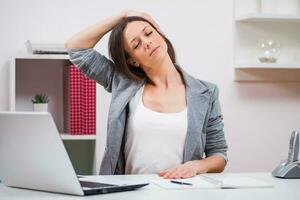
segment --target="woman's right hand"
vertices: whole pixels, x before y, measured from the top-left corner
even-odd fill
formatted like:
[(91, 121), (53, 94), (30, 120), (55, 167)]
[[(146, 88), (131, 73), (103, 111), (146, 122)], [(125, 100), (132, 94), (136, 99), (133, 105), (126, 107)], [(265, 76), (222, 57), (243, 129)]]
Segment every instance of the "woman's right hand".
[(144, 12), (142, 12), (131, 10), (126, 10), (124, 11), (125, 13), (125, 17), (138, 16), (143, 18), (147, 20), (154, 25), (157, 30), (162, 34), (165, 35), (164, 33), (159, 26), (152, 17), (148, 14)]

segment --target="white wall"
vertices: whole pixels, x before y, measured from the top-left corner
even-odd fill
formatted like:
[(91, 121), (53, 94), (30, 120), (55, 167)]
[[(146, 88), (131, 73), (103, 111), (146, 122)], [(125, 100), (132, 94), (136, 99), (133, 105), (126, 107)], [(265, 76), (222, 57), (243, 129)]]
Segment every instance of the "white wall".
[[(178, 61), (185, 70), (196, 77), (216, 83), (220, 89), (220, 99), (223, 110), (226, 136), (229, 147), (229, 162), (226, 170), (231, 172), (252, 171), (270, 171), (287, 155), (290, 132), (294, 129), (300, 129), (300, 83), (238, 83), (233, 81), (233, 24), (232, 20), (233, 12), (233, 1), (205, 0), (200, 1), (188, 0), (181, 1), (177, 0), (170, 1), (154, 0), (149, 1), (143, 0), (112, 0), (108, 1), (98, 0), (85, 1), (81, 0), (74, 1), (68, 0), (64, 1), (56, 0), (47, 1), (31, 0), (0, 0), (0, 7), (0, 110), (8, 110), (8, 77), (9, 57), (24, 47), (24, 42), (28, 39), (34, 42), (48, 42), (52, 43), (63, 42), (77, 31), (122, 9), (127, 8), (142, 10), (151, 14), (160, 25), (163, 30), (173, 43), (177, 52)], [(107, 55), (107, 35), (101, 44), (97, 45), (98, 50)]]

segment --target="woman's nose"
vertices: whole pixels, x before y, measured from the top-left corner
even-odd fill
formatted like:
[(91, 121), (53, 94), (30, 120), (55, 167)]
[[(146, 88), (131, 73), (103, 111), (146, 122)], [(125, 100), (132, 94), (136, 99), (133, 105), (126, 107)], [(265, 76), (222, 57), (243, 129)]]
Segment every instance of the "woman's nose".
[(152, 44), (152, 42), (151, 41), (147, 41), (146, 44), (146, 48), (149, 49)]

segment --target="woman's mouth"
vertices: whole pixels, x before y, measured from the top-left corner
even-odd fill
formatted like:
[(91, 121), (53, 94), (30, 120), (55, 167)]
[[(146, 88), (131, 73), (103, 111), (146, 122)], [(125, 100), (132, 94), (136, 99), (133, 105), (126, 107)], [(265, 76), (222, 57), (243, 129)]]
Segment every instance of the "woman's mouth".
[(152, 55), (159, 47), (159, 46), (155, 48), (151, 51), (150, 56), (152, 56)]

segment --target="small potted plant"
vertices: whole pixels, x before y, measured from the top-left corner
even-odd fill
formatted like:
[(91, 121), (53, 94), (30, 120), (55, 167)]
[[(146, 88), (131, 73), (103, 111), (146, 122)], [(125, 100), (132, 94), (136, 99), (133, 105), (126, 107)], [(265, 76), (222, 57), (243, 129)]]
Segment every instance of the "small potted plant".
[(33, 108), (35, 112), (47, 112), (48, 108), (48, 104), (49, 100), (47, 95), (42, 93), (40, 94), (36, 94), (31, 100), (33, 104)]

